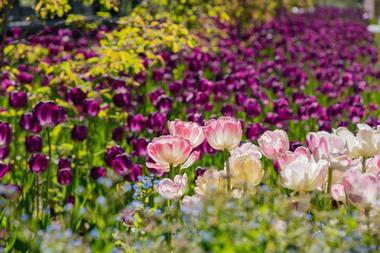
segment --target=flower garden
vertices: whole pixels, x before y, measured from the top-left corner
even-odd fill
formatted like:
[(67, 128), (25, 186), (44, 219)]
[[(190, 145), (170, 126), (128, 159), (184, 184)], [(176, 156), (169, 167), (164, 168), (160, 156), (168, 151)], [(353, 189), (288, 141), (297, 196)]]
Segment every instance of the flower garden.
[(380, 251), (380, 164), (379, 51), (375, 35), (367, 31), (368, 21), (360, 8), (319, 7), (296, 9), (286, 6), (265, 6), (266, 12), (255, 5), (247, 5), (246, 11), (257, 11), (248, 19), (240, 5), (182, 4), (172, 6), (164, 1), (147, 1), (135, 7), (128, 16), (113, 21), (87, 22), (80, 15), (67, 18), (64, 26), (47, 26), (36, 32), (28, 32), (13, 26), (4, 41), (0, 83), (0, 252), (376, 252)]

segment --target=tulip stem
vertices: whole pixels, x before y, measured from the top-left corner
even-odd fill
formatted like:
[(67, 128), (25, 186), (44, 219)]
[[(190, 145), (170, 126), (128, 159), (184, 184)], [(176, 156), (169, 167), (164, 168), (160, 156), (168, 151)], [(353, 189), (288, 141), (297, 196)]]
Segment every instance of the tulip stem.
[(229, 157), (228, 150), (224, 150), (224, 159), (226, 167), (227, 177), (227, 192), (230, 192), (231, 188), (231, 184), (230, 171), (229, 160), (228, 162)]
[(331, 192), (332, 180), (333, 169), (330, 167), (328, 169), (328, 176), (327, 193), (329, 194)]
[(39, 222), (39, 196), (40, 198), (39, 193), (39, 175), (37, 174), (35, 179), (36, 185), (36, 211), (37, 219)]
[(51, 177), (51, 164), (53, 159), (52, 158), (51, 143), (50, 130), (48, 127), (46, 130), (48, 143), (49, 163), (48, 162), (47, 175), (46, 190), (45, 195), (46, 193), (46, 198), (44, 207), (45, 209), (48, 205), (49, 199), (49, 192)]

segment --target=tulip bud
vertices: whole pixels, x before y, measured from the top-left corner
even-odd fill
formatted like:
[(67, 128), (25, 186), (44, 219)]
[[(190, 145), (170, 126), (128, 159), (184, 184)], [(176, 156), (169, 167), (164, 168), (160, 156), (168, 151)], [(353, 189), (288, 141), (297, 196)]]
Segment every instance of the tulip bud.
[(143, 157), (147, 155), (147, 148), (148, 142), (147, 140), (143, 138), (138, 138), (140, 139), (133, 139), (132, 141), (133, 151), (133, 155), (136, 156)]
[(88, 137), (88, 130), (87, 126), (83, 125), (75, 125), (73, 129), (72, 128), (71, 136), (73, 140), (78, 141), (83, 141), (87, 139)]
[(23, 129), (30, 132), (37, 133), (41, 131), (41, 127), (38, 123), (36, 119), (32, 113), (27, 112), (22, 115), (20, 120), (19, 122), (19, 126)]
[(53, 127), (65, 121), (67, 116), (65, 111), (62, 107), (57, 105), (53, 102), (39, 102), (33, 109), (33, 113), (37, 120), (39, 124), (43, 127)]
[(132, 166), (129, 173), (126, 175), (126, 179), (131, 182), (137, 182), (139, 177), (142, 175), (142, 169), (141, 165), (136, 164)]
[(12, 129), (10, 124), (5, 122), (0, 121), (0, 147), (4, 147), (8, 146), (11, 141), (12, 137)]
[(49, 163), (48, 157), (43, 154), (34, 154), (29, 160), (29, 169), (33, 172), (37, 174), (40, 173), (45, 172), (48, 166), (48, 161)]
[(118, 146), (111, 146), (105, 153), (105, 160), (107, 165), (111, 167), (112, 167), (112, 163), (114, 159), (116, 156), (121, 154), (125, 152), (124, 149)]
[(124, 128), (122, 127), (116, 127), (113, 131), (112, 138), (115, 142), (119, 142), (122, 141), (124, 132)]
[(132, 160), (130, 156), (124, 153), (119, 155), (118, 155), (113, 159), (112, 163), (112, 167), (116, 173), (120, 175), (124, 175), (128, 174), (131, 169), (133, 165), (133, 164)]
[(73, 179), (73, 172), (71, 168), (71, 164), (70, 160), (63, 158), (62, 157), (59, 161), (58, 167), (57, 178), (59, 184), (64, 185), (68, 185), (72, 183)]
[(142, 114), (138, 114), (136, 115), (130, 115), (128, 118), (128, 124), (129, 130), (135, 133), (137, 133), (141, 132), (143, 128), (144, 128), (146, 124), (146, 120)]
[(84, 109), (87, 114), (93, 117), (97, 116), (100, 110), (100, 105), (98, 101), (94, 100), (86, 100), (84, 105)]
[(82, 105), (87, 96), (87, 94), (80, 89), (81, 88), (75, 87), (68, 91), (67, 97), (68, 99), (73, 105), (78, 106)]
[(27, 106), (28, 99), (27, 94), (26, 92), (22, 91), (14, 91), (9, 94), (9, 104), (14, 108), (22, 108)]
[(25, 140), (25, 147), (27, 152), (32, 153), (38, 153), (42, 151), (43, 144), (42, 142), (42, 138), (38, 135), (29, 135), (31, 136), (27, 136)]

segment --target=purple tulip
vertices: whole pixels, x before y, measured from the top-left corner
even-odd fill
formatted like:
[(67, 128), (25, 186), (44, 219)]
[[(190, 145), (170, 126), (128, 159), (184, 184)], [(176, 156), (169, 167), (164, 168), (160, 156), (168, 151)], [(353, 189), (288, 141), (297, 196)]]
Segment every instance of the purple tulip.
[(53, 127), (65, 121), (67, 116), (65, 110), (60, 106), (59, 106), (53, 102), (39, 102), (38, 104), (34, 106), (33, 111), (33, 113), (38, 122), (41, 127)]
[(68, 185), (72, 183), (73, 179), (73, 171), (70, 169), (61, 169), (63, 170), (58, 170), (57, 175), (57, 179), (59, 184), (62, 185)]
[(143, 157), (147, 155), (147, 150), (148, 140), (144, 138), (140, 138), (138, 139), (133, 139), (132, 142), (133, 150), (133, 154), (134, 156)]
[(229, 104), (226, 105), (222, 107), (224, 108), (221, 109), (221, 113), (225, 116), (229, 116), (233, 117), (235, 115), (234, 106)]
[(165, 114), (171, 111), (172, 107), (172, 103), (173, 103), (171, 98), (165, 95), (163, 95), (159, 97), (157, 102), (156, 107), (158, 110), (160, 112)]
[(69, 90), (67, 94), (67, 98), (73, 105), (78, 106), (83, 105), (87, 96), (87, 93), (83, 92), (80, 88), (76, 87), (73, 87), (73, 88)]
[(125, 91), (121, 93), (116, 93), (113, 97), (113, 103), (114, 103), (116, 107), (122, 108), (126, 108), (130, 106), (131, 102), (131, 97), (129, 93), (130, 92)]
[(27, 106), (28, 100), (27, 93), (23, 91), (14, 91), (9, 94), (9, 104), (14, 108), (22, 108)]
[(10, 124), (5, 122), (0, 121), (0, 147), (4, 147), (8, 146), (12, 139), (12, 129)]
[(41, 127), (38, 123), (34, 115), (35, 114), (33, 114), (29, 112), (25, 112), (21, 117), (19, 123), (20, 127), (25, 130), (28, 131), (35, 133), (37, 133), (41, 131)]
[(163, 89), (162, 88), (158, 88), (154, 90), (148, 94), (150, 100), (153, 105), (156, 106), (158, 102), (158, 101), (162, 95), (165, 95), (165, 93)]
[(143, 128), (144, 128), (146, 124), (146, 120), (144, 116), (142, 114), (139, 114), (135, 115), (129, 115), (128, 120), (128, 126), (130, 131), (136, 133), (137, 133), (141, 132)]
[(66, 204), (70, 205), (74, 205), (75, 203), (75, 197), (73, 195), (69, 195), (66, 200)]
[(86, 100), (84, 104), (84, 109), (86, 113), (90, 116), (95, 117), (97, 116), (100, 110), (100, 103), (97, 101), (92, 99), (90, 100)]
[(4, 159), (8, 157), (9, 153), (9, 147), (5, 146), (7, 147), (1, 147), (0, 150), (0, 159)]
[(58, 165), (57, 179), (59, 184), (62, 185), (68, 185), (72, 183), (73, 179), (73, 172), (71, 168), (71, 161), (65, 158), (60, 158)]
[(261, 109), (260, 105), (255, 99), (251, 98), (247, 100), (245, 106), (244, 106), (246, 114), (250, 117), (256, 117), (261, 114)]
[(290, 142), (290, 146), (289, 150), (293, 152), (297, 149), (295, 148), (302, 146), (302, 143), (298, 141), (292, 141)]
[(118, 127), (114, 128), (112, 135), (112, 139), (116, 142), (118, 142), (122, 141), (124, 133), (124, 128), (122, 127)]
[(148, 130), (149, 132), (153, 132), (160, 133), (165, 127), (167, 119), (165, 115), (158, 112), (153, 112), (155, 113), (150, 114), (148, 118)]
[(48, 161), (49, 163), (48, 157), (43, 154), (33, 154), (31, 158), (29, 160), (29, 169), (34, 173), (38, 174), (46, 171), (48, 167)]
[(125, 179), (131, 182), (137, 182), (139, 177), (142, 175), (142, 166), (138, 164), (136, 164), (132, 166), (129, 172), (125, 177)]
[(76, 141), (83, 141), (87, 139), (88, 137), (88, 127), (84, 125), (75, 125), (72, 130), (71, 135), (72, 139)]
[(111, 167), (114, 159), (117, 155), (123, 154), (125, 152), (124, 149), (118, 146), (111, 146), (105, 153), (105, 160), (107, 165)]
[(42, 138), (38, 135), (30, 135), (25, 138), (25, 147), (27, 152), (32, 153), (37, 153), (41, 152), (43, 147), (43, 143)]
[(21, 83), (28, 84), (32, 83), (33, 79), (33, 75), (30, 74), (26, 72), (22, 71), (20, 71), (20, 72), (17, 76), (17, 78)]
[(246, 130), (246, 135), (247, 139), (251, 140), (252, 141), (257, 139), (260, 135), (262, 131), (261, 125), (258, 123), (251, 123), (247, 125)]
[(118, 155), (113, 159), (112, 163), (112, 167), (117, 174), (122, 175), (127, 175), (130, 171), (133, 166), (133, 164), (132, 160), (130, 156), (124, 153), (119, 155)]
[(216, 153), (217, 151), (210, 146), (207, 141), (205, 141), (201, 144), (200, 148), (202, 152), (202, 153), (212, 155)]
[(0, 181), (11, 169), (10, 165), (6, 164), (4, 164), (0, 162)]
[(90, 172), (90, 176), (94, 179), (96, 180), (101, 177), (105, 177), (106, 175), (106, 169), (104, 167), (100, 167), (101, 166), (97, 167), (93, 167)]

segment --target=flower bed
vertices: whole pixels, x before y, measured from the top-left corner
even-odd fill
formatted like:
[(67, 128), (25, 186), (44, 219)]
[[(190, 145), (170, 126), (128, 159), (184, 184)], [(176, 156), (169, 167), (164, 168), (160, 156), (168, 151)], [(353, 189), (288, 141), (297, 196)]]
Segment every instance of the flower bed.
[(20, 30), (14, 29), (6, 47), (6, 65), (1, 75), (0, 126), (0, 204), (1, 244), (5, 251), (80, 252), (148, 252), (152, 251), (231, 252), (335, 251), (342, 252), (371, 252), (379, 250), (380, 170), (380, 141), (378, 97), (378, 81), (380, 73), (376, 66), (378, 55), (373, 35), (368, 32), (360, 10), (352, 9), (318, 8), (313, 11), (299, 14), (283, 13), (272, 20), (256, 25), (243, 33), (234, 25), (213, 19), (207, 20), (213, 29), (207, 33), (203, 28), (191, 29), (169, 18), (157, 21), (152, 17), (143, 19), (138, 10), (112, 27), (102, 26), (95, 30), (62, 29), (47, 28), (20, 43)]

